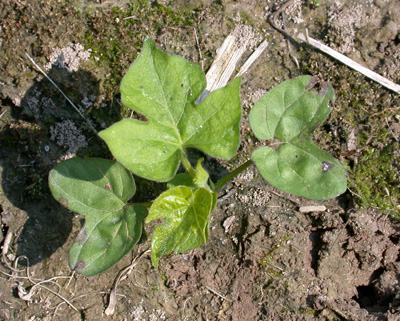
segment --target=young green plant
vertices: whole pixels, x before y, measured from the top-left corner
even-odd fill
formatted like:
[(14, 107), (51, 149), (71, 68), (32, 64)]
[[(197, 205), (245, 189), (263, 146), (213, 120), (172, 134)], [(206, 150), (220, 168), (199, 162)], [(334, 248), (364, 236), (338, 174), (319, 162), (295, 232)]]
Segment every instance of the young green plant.
[[(241, 119), (240, 78), (235, 79), (226, 86), (210, 93), (204, 101), (197, 105), (196, 100), (206, 88), (205, 75), (199, 66), (177, 56), (170, 56), (156, 47), (153, 39), (147, 39), (140, 54), (125, 75), (121, 84), (122, 103), (136, 112), (146, 117), (146, 122), (135, 119), (123, 119), (98, 134), (106, 143), (116, 160), (74, 158), (60, 163), (50, 172), (49, 179), (50, 188), (56, 200), (69, 209), (85, 216), (85, 223), (70, 251), (70, 268), (88, 276), (98, 274), (119, 261), (140, 239), (144, 224), (159, 219), (165, 220), (155, 228), (152, 238), (152, 262), (156, 268), (161, 257), (171, 252), (180, 253), (199, 247), (207, 242), (209, 234), (210, 215), (217, 203), (217, 192), (223, 185), (254, 163), (264, 178), (271, 184), (287, 192), (314, 199), (323, 199), (337, 196), (346, 190), (346, 179), (344, 170), (338, 161), (312, 143), (310, 134), (329, 116), (335, 93), (330, 85), (310, 76), (303, 76), (285, 82), (270, 91), (255, 105), (250, 114), (250, 124), (257, 138), (268, 141), (269, 145), (256, 149), (249, 160), (214, 184), (209, 178), (209, 174), (202, 166), (203, 158), (193, 167), (187, 156), (187, 149), (194, 148), (213, 157), (231, 159), (239, 147), (239, 124)], [(168, 182), (167, 189), (153, 201), (148, 211), (140, 204), (133, 205), (128, 202), (135, 192), (135, 184), (131, 173), (158, 182)], [(181, 164), (185, 172), (176, 174)]]

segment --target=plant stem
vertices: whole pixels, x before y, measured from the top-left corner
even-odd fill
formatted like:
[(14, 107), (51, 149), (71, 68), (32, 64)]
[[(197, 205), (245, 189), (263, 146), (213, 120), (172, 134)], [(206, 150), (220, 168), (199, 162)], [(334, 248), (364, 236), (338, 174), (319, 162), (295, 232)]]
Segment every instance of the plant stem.
[(231, 180), (246, 169), (251, 165), (253, 164), (253, 161), (252, 160), (248, 160), (237, 168), (233, 170), (233, 171), (229, 173), (221, 179), (215, 184), (215, 190), (216, 192), (224, 186), (227, 182)]
[(154, 201), (151, 201), (149, 202), (137, 203), (147, 208), (150, 208), (153, 202)]
[(188, 160), (185, 152), (182, 153), (181, 161), (184, 168), (191, 176), (192, 177), (194, 177), (195, 173), (195, 171)]

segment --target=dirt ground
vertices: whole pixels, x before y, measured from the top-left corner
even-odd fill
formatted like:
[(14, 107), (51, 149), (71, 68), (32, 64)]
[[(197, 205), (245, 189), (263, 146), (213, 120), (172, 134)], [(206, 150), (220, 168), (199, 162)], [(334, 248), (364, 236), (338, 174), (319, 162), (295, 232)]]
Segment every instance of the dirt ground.
[[(0, 2), (0, 201), (2, 253), (0, 271), (0, 320), (275, 320), (400, 320), (400, 202), (400, 168), (399, 164), (400, 102), (399, 96), (313, 49), (289, 40), (272, 28), (266, 18), (280, 6), (283, 1), (212, 1), (130, 1), (72, 0), (68, 1), (4, 0)], [(98, 156), (112, 158), (104, 143), (100, 141), (67, 100), (32, 64), (26, 53), (48, 74), (98, 131), (121, 118), (130, 116), (130, 111), (121, 105), (118, 86), (124, 73), (137, 55), (145, 38), (151, 36), (162, 49), (200, 64), (206, 72), (226, 36), (240, 25), (253, 40), (244, 60), (264, 38), (269, 41), (268, 47), (243, 78), (241, 93), (243, 105), (242, 142), (237, 156), (229, 162), (206, 158), (212, 178), (247, 159), (254, 148), (261, 144), (249, 131), (248, 113), (259, 97), (282, 81), (304, 74), (316, 75), (333, 84), (337, 98), (332, 114), (315, 135), (316, 143), (344, 163), (348, 173), (348, 191), (337, 198), (325, 201), (312, 201), (288, 195), (266, 184), (253, 166), (225, 187), (211, 220), (209, 242), (203, 247), (178, 255), (167, 255), (160, 260), (158, 271), (153, 268), (148, 253), (135, 261), (136, 257), (149, 249), (150, 240), (145, 240), (120, 262), (103, 274), (89, 278), (72, 272), (68, 266), (68, 251), (82, 224), (82, 218), (66, 210), (53, 199), (47, 186), (47, 176), (50, 169), (61, 160), (77, 155), (84, 157)], [(279, 25), (292, 35), (307, 29), (310, 35), (396, 83), (400, 83), (400, 4), (398, 0), (294, 0), (279, 18)], [(119, 272), (132, 262), (134, 266), (117, 288), (117, 303), (112, 317), (105, 314), (111, 288)], [(151, 201), (163, 187), (137, 178), (138, 191), (134, 201)], [(304, 211), (304, 206), (324, 206), (325, 210)], [(146, 228), (149, 236), (155, 226), (151, 225)]]

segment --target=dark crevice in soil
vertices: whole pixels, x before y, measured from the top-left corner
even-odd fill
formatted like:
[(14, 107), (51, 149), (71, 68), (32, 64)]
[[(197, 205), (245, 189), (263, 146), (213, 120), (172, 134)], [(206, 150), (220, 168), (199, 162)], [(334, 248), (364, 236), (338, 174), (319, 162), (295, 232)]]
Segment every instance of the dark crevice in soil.
[(381, 267), (379, 268), (372, 273), (370, 280), (370, 284), (374, 284), (372, 283), (374, 282), (385, 272), (385, 268)]
[[(348, 191), (346, 191), (346, 192), (338, 197), (338, 200), (339, 204), (341, 207), (345, 212), (345, 213), (349, 213), (347, 212), (355, 207), (355, 201), (353, 195)], [(348, 214), (346, 214), (346, 216), (350, 215)], [(348, 217), (347, 216), (346, 222), (348, 218)]]
[(358, 252), (354, 250), (351, 250), (351, 252), (353, 252), (356, 259), (357, 259), (358, 265), (357, 265), (359, 270), (363, 270), (362, 269), (363, 256)]
[(319, 257), (319, 253), (322, 248), (322, 235), (324, 231), (325, 230), (317, 229), (319, 230), (312, 231), (309, 236), (309, 238), (312, 244), (311, 253), (311, 268), (315, 271), (313, 272), (317, 273)]
[(361, 286), (357, 287), (358, 295), (352, 298), (354, 300), (359, 304), (361, 308), (366, 309), (370, 313), (383, 312), (387, 312), (389, 308), (389, 304), (393, 299), (394, 295), (389, 296), (382, 300), (381, 298), (376, 295), (374, 289), (373, 285), (369, 285), (365, 286)]
[(350, 217), (346, 222), (345, 228), (346, 228), (348, 235), (348, 237), (349, 239), (353, 237), (357, 234), (354, 230), (352, 226), (350, 226), (349, 222), (348, 224)]
[(356, 288), (358, 293), (357, 296), (353, 297), (352, 299), (359, 303), (360, 307), (365, 309), (371, 312), (385, 312), (389, 309), (389, 305), (393, 298), (395, 294), (389, 294), (384, 296), (377, 294), (374, 285), (374, 283), (378, 281), (381, 276), (385, 271), (385, 270), (382, 266), (372, 273), (369, 284), (367, 285), (361, 285)]
[(373, 287), (369, 285), (365, 286), (358, 286), (357, 288), (357, 292), (358, 292), (357, 296), (353, 297), (354, 300), (359, 303), (361, 308), (365, 308), (373, 306), (374, 302), (376, 302), (376, 298), (374, 292)]
[(19, 298), (18, 292), (18, 288), (16, 285), (14, 288), (13, 286), (12, 292), (12, 296), (15, 298)]
[[(5, 238), (9, 229), (9, 227), (1, 221), (0, 222), (1, 232), (3, 236), (3, 238), (1, 242), (0, 243), (0, 248), (2, 248), (2, 250), (4, 245), (5, 239)], [(3, 211), (3, 209), (1, 205), (0, 208), (0, 218)]]
[(87, 309), (83, 309), (79, 311), (81, 312), (80, 313), (81, 321), (85, 321), (86, 319), (85, 310)]
[(400, 234), (393, 234), (395, 235), (390, 235), (389, 238), (393, 243), (394, 244), (399, 244), (400, 238)]
[(0, 99), (0, 103), (2, 107), (15, 107), (15, 106), (11, 99), (7, 97), (6, 98), (2, 98)]
[(193, 258), (193, 266), (194, 270), (197, 270), (200, 260), (198, 256), (196, 255), (194, 255)]
[(347, 251), (349, 246), (350, 239), (348, 238), (342, 243), (341, 247), (342, 249)]
[[(0, 247), (3, 248), (6, 235), (9, 229), (9, 227), (8, 226), (4, 224), (4, 225), (2, 224), (1, 228), (1, 232), (3, 236), (3, 240), (0, 243)], [(1, 206), (0, 208), (1, 210)]]
[(241, 262), (242, 264), (245, 258), (245, 251), (246, 247), (245, 246), (245, 242), (247, 238), (246, 232), (249, 225), (248, 219), (245, 215), (240, 226), (240, 231), (238, 235), (237, 236), (238, 241), (236, 246), (236, 250), (239, 255), (240, 264)]

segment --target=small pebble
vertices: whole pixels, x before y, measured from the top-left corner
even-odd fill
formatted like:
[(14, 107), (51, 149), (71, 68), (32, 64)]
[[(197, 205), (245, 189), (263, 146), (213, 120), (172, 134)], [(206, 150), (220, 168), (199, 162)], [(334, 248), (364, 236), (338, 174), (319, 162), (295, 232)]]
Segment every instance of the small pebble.
[(316, 212), (321, 212), (326, 211), (326, 207), (324, 206), (303, 206), (299, 208), (299, 211), (303, 213)]

